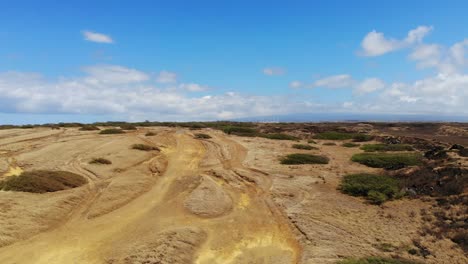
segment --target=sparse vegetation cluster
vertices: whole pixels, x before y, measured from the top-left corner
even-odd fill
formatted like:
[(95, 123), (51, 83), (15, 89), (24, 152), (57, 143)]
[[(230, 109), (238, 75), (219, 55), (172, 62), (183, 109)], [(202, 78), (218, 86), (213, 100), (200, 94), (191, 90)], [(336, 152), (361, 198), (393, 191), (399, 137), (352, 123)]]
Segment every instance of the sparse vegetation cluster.
[(418, 153), (360, 153), (352, 156), (351, 160), (365, 165), (370, 167), (379, 168), (390, 169), (388, 170), (402, 168), (408, 166), (412, 166), (421, 164), (421, 155)]
[(100, 130), (97, 126), (91, 125), (86, 125), (82, 126), (79, 130), (82, 131), (96, 131)]
[(327, 157), (318, 155), (305, 154), (299, 153), (294, 153), (296, 154), (292, 154), (288, 155), (281, 160), (281, 164), (286, 164), (290, 165), (299, 164), (328, 164), (329, 160)]
[(366, 144), (362, 146), (360, 148), (366, 152), (377, 152), (396, 151), (412, 151), (414, 150), (412, 146), (407, 144)]
[(399, 185), (398, 180), (389, 176), (382, 175), (368, 174), (353, 174), (351, 175), (347, 175), (343, 177), (341, 184), (339, 188), (342, 192), (354, 196), (361, 196), (366, 198), (372, 203), (377, 204), (381, 204), (390, 199), (401, 197)]
[(87, 180), (83, 177), (77, 174), (65, 171), (55, 171), (37, 170), (35, 171), (27, 171), (18, 176), (10, 176), (0, 182), (0, 190), (37, 193), (54, 192), (78, 187), (87, 183)]
[(370, 257), (366, 258), (354, 259), (349, 259), (337, 262), (337, 264), (418, 264), (417, 262), (409, 261), (410, 260), (396, 259), (391, 258), (375, 257)]
[(345, 143), (343, 143), (342, 146), (344, 147), (351, 148), (360, 146), (360, 145), (355, 143), (349, 142)]

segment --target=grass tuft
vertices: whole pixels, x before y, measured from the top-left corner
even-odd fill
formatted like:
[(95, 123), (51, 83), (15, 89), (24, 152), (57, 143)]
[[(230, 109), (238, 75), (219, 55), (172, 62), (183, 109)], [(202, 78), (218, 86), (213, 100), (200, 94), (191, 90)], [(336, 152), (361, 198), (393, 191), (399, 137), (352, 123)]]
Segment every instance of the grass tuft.
[(281, 160), (281, 164), (287, 164), (291, 165), (296, 164), (328, 164), (329, 160), (330, 159), (324, 156), (314, 155), (309, 154), (295, 153), (297, 154), (292, 154), (288, 155)]
[(395, 151), (414, 151), (413, 147), (407, 144), (366, 144), (360, 148), (366, 152), (376, 152)]
[(345, 147), (349, 148), (356, 147), (360, 146), (360, 145), (355, 143), (349, 142), (345, 143), (343, 143), (342, 146)]
[(118, 129), (112, 128), (111, 129), (107, 129), (101, 130), (99, 134), (121, 134), (125, 133), (122, 129)]
[(93, 164), (97, 164), (108, 165), (113, 163), (109, 160), (104, 158), (94, 158), (88, 163)]
[(307, 150), (317, 149), (318, 148), (305, 144), (293, 144), (292, 147), (296, 149), (300, 149)]
[(120, 128), (123, 130), (137, 130), (137, 127), (133, 125), (127, 124), (123, 124), (125, 125), (121, 125)]
[(371, 167), (375, 168), (394, 169), (399, 169), (408, 166), (418, 165), (421, 164), (421, 155), (418, 153), (360, 153), (352, 156), (351, 160), (365, 165)]
[(208, 139), (212, 138), (210, 135), (202, 133), (197, 133), (196, 135), (195, 133), (195, 138), (200, 139)]
[(132, 149), (140, 150), (145, 151), (150, 151), (157, 150), (159, 151), (160, 149), (156, 147), (144, 144), (134, 144), (133, 146), (132, 144)]
[(59, 191), (78, 187), (87, 183), (87, 180), (83, 177), (77, 174), (65, 171), (55, 171), (38, 170), (25, 172), (18, 176), (10, 176), (0, 182), (0, 189), (6, 191), (30, 192), (33, 193), (42, 193)]
[(355, 259), (351, 259), (343, 260), (336, 263), (338, 264), (419, 264), (416, 262), (410, 261), (408, 260), (391, 258), (375, 257), (366, 257), (368, 258)]
[(149, 132), (146, 133), (145, 136), (153, 136), (158, 135), (154, 132), (149, 131)]

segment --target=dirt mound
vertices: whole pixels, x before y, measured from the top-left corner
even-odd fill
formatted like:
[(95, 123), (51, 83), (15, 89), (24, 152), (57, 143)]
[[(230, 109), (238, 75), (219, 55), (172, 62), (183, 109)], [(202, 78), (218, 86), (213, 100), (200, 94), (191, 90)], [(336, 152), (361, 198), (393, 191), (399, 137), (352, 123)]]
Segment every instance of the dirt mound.
[(0, 189), (7, 191), (15, 191), (37, 193), (54, 192), (78, 187), (87, 183), (87, 180), (83, 177), (77, 174), (65, 171), (55, 171), (38, 170), (32, 171), (25, 172), (18, 176), (11, 176), (0, 182)]
[(468, 131), (465, 129), (460, 127), (456, 127), (444, 125), (438, 129), (437, 134), (442, 135), (461, 136), (468, 136)]
[(198, 228), (179, 228), (157, 234), (155, 240), (146, 243), (138, 244), (131, 248), (128, 255), (122, 259), (110, 259), (106, 262), (112, 264), (116, 263), (131, 264), (141, 263), (150, 264), (171, 264), (175, 263), (182, 264), (186, 264), (193, 263), (195, 253), (198, 247), (206, 238), (206, 233), (202, 230)]
[(222, 215), (226, 213), (232, 209), (232, 199), (219, 185), (209, 178), (203, 177), (202, 181), (196, 189), (192, 191), (190, 195), (186, 199), (184, 202), (184, 207), (194, 214), (205, 217), (214, 217)]

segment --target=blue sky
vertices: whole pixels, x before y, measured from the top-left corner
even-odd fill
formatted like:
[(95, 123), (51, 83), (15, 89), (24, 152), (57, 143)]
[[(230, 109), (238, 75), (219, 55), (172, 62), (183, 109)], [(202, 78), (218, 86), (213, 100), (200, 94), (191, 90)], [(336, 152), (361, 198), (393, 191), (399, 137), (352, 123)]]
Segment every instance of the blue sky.
[(467, 116), (468, 80), (464, 51), (468, 46), (468, 22), (466, 1), (355, 1), (118, 1), (81, 1), (71, 4), (64, 1), (1, 1), (0, 9), (0, 122), (60, 121), (64, 120), (89, 121), (106, 119), (137, 120), (208, 120), (314, 112), (383, 113)]

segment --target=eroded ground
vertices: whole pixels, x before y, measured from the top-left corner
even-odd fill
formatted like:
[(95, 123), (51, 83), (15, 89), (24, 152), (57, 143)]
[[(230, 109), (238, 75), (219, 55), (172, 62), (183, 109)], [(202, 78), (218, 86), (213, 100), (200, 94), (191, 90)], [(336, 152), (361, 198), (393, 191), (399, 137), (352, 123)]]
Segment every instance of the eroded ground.
[[(381, 171), (349, 161), (352, 155), (362, 151), (357, 148), (343, 148), (340, 143), (334, 146), (322, 145), (326, 141), (317, 140), (317, 150), (297, 150), (290, 148), (294, 141), (230, 136), (216, 130), (203, 129), (212, 139), (196, 139), (192, 130), (179, 128), (152, 127), (115, 135), (100, 135), (95, 131), (80, 131), (75, 128), (48, 129), (44, 128), (0, 130), (0, 174), (2, 178), (18, 175), (23, 171), (40, 169), (70, 171), (86, 177), (89, 183), (81, 187), (57, 192), (40, 194), (5, 191), (0, 191), (0, 263), (195, 263), (199, 264), (224, 263), (333, 263), (346, 257), (375, 255), (384, 256), (396, 255), (429, 263), (467, 263), (468, 259), (462, 249), (448, 239), (420, 235), (423, 224), (421, 209), (429, 209), (433, 203), (419, 199), (405, 199), (388, 202), (383, 206), (370, 205), (359, 198), (341, 194), (337, 189), (342, 175), (353, 173)], [(298, 152), (322, 154), (330, 158), (330, 163), (325, 165), (280, 165), (279, 159), (286, 154)], [(408, 254), (406, 248), (414, 247), (414, 239), (430, 251), (430, 255), (425, 258)], [(141, 143), (157, 147), (159, 151), (142, 151), (131, 149), (132, 145)], [(109, 165), (89, 164), (93, 158), (104, 158), (113, 162)], [(390, 245), (400, 250), (382, 250)], [(149, 131), (155, 132), (156, 136), (144, 136)]]

